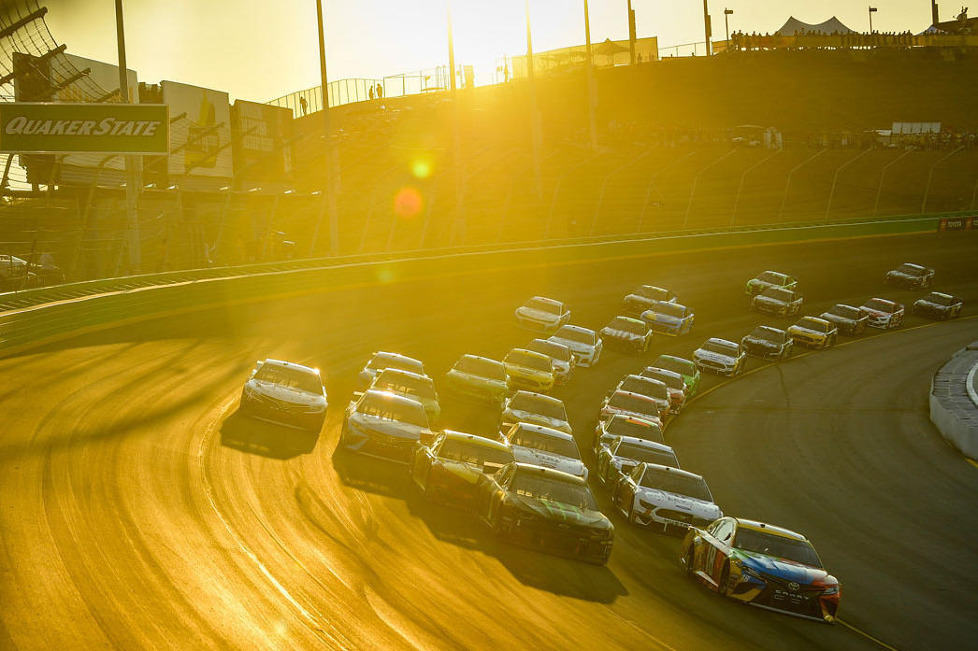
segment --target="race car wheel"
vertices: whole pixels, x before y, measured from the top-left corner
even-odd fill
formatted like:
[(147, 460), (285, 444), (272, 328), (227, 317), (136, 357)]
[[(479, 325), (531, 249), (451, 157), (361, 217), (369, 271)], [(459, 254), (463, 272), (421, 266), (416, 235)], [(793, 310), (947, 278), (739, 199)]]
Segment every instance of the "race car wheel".
[(694, 574), (694, 570), (693, 566), (694, 560), (694, 552), (692, 544), (687, 552), (685, 562), (685, 571), (686, 575), (692, 578)]
[(729, 564), (726, 563), (721, 573), (718, 589), (719, 594), (726, 597), (730, 595), (729, 582)]

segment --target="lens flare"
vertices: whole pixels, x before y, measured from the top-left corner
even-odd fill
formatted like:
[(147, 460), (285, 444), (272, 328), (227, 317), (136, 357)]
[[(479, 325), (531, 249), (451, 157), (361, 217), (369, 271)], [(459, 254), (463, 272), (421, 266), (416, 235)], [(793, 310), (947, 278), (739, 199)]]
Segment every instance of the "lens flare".
[(430, 162), (424, 159), (416, 159), (411, 165), (411, 170), (414, 176), (419, 179), (423, 179), (428, 178), (431, 174), (432, 170)]
[(397, 192), (394, 198), (394, 211), (397, 216), (402, 219), (409, 220), (417, 217), (421, 211), (423, 204), (423, 199), (421, 194), (416, 188), (410, 187), (404, 187)]

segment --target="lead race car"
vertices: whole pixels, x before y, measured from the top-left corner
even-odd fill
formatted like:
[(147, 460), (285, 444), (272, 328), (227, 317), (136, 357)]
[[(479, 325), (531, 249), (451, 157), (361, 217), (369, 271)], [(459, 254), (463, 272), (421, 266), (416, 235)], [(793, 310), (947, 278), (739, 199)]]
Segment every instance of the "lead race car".
[(328, 404), (326, 392), (318, 369), (286, 361), (267, 359), (257, 363), (242, 391), (239, 409), (243, 415), (292, 427), (310, 430), (318, 434), (324, 423)]
[(688, 529), (681, 548), (680, 559), (689, 575), (724, 596), (759, 607), (826, 622), (833, 622), (837, 616), (841, 590), (840, 582), (825, 570), (813, 546), (803, 535), (780, 527), (741, 518), (723, 517), (702, 528), (693, 526)]

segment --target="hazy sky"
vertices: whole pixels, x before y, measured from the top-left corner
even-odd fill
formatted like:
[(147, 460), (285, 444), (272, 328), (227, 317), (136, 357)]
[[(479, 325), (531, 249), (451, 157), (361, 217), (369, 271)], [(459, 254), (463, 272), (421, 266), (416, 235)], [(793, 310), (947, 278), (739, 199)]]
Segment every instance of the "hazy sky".
[[(128, 67), (137, 71), (140, 80), (153, 83), (166, 79), (228, 91), (235, 98), (264, 101), (319, 84), (319, 71), (315, 0), (124, 0)], [(323, 0), (327, 29), (327, 69), (330, 80), (358, 77), (373, 78), (428, 69), (447, 63), (446, 0)], [(452, 0), (457, 63), (475, 65), (478, 78), (494, 69), (497, 58), (526, 52), (524, 0)], [(773, 32), (791, 15), (807, 22), (820, 22), (834, 15), (855, 30), (868, 31), (868, 4), (844, 0), (709, 0), (715, 39), (724, 39), (724, 7), (732, 9), (730, 30)], [(72, 53), (101, 61), (117, 62), (114, 0), (40, 0), (49, 10), (46, 21), (54, 37)], [(668, 46), (704, 40), (701, 0), (632, 0), (639, 37), (658, 36), (660, 50)], [(534, 51), (584, 43), (583, 0), (530, 0)], [(930, 23), (930, 0), (874, 0), (873, 28), (879, 31), (923, 31)], [(590, 0), (592, 41), (627, 38), (626, 0)], [(960, 9), (960, 3), (941, 5), (941, 20), (951, 19)]]

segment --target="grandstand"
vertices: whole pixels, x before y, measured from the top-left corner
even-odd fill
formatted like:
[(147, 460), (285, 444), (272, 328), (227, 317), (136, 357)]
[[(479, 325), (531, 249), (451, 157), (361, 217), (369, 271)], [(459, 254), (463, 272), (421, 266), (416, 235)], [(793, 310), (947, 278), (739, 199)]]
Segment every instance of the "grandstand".
[[(332, 249), (349, 254), (593, 237), (609, 237), (798, 222), (836, 221), (908, 214), (975, 211), (978, 192), (978, 117), (972, 107), (978, 91), (976, 47), (888, 47), (851, 49), (814, 48), (731, 51), (715, 57), (671, 58), (597, 69), (598, 147), (592, 150), (587, 137), (586, 82), (582, 67), (565, 67), (536, 79), (543, 147), (539, 186), (534, 172), (526, 80), (460, 90), (457, 112), (448, 91), (370, 99), (331, 108), (331, 136), (339, 161), (338, 242), (329, 242), (325, 208), (326, 148), (321, 115), (315, 111), (295, 119), (290, 138), (292, 172), (277, 183), (249, 180), (246, 174), (211, 181), (161, 174), (140, 193), (139, 217), (142, 269), (126, 268), (123, 247), (127, 229), (119, 170), (108, 165), (86, 180), (50, 184), (38, 168), (52, 173), (63, 162), (31, 167), (31, 178), (6, 155), (8, 172), (0, 212), (0, 252), (28, 257), (50, 251), (72, 280), (130, 273), (321, 255)], [(15, 51), (62, 66), (48, 83), (70, 82), (77, 98), (110, 102), (119, 93), (99, 87), (81, 70), (75, 69), (43, 25), (43, 9), (31, 3), (21, 13), (0, 18), (0, 84), (9, 100), (16, 94)], [(940, 137), (912, 140), (880, 135), (897, 122), (941, 123)], [(171, 128), (186, 140), (190, 120), (178, 114)], [(159, 87), (141, 85), (144, 92), (158, 102)], [(453, 123), (458, 114), (460, 147), (456, 150)], [(740, 136), (767, 132), (767, 139)]]

